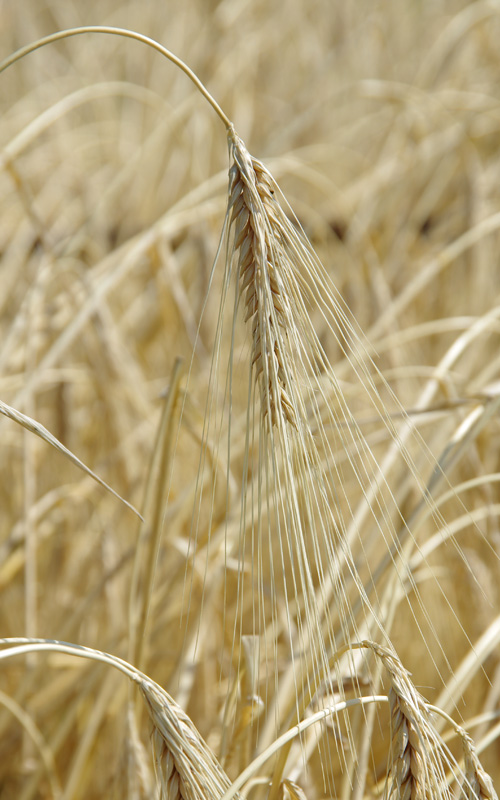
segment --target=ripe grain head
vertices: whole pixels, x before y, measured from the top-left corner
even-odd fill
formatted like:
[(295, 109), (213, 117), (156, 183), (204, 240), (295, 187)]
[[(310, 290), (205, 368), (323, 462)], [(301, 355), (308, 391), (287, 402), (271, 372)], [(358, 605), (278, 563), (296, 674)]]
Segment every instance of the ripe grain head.
[(153, 744), (156, 768), (163, 794), (162, 800), (219, 800), (230, 785), (229, 780), (187, 715), (171, 698), (165, 696), (158, 686), (148, 681), (142, 681), (140, 685), (153, 725)]
[(464, 780), (461, 789), (464, 800), (498, 800), (498, 796), (490, 776), (483, 767), (478, 757), (474, 743), (471, 737), (466, 731), (462, 730), (461, 735), (464, 753)]
[(285, 282), (290, 280), (290, 263), (286, 256), (279, 216), (281, 209), (274, 195), (279, 190), (272, 176), (263, 164), (249, 154), (241, 139), (234, 133), (231, 143), (233, 162), (230, 172), (229, 199), (230, 224), (234, 229), (234, 249), (237, 254), (237, 279), (244, 308), (244, 321), (251, 324), (252, 340), (251, 361), (253, 374), (260, 387), (261, 412), (273, 424), (282, 427), (287, 423), (298, 427), (297, 408), (293, 401), (290, 388), (291, 368), (289, 330), (298, 311), (293, 304), (293, 294), (285, 289)]

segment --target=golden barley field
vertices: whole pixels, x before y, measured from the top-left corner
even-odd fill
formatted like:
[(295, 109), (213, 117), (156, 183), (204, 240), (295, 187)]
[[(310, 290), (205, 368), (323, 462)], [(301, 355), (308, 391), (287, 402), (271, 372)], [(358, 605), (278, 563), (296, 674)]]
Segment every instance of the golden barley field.
[(25, 0), (0, 3), (0, 651), (0, 798), (7, 800), (328, 800), (495, 800), (500, 782), (500, 3), (495, 0), (288, 0), (143, 0)]

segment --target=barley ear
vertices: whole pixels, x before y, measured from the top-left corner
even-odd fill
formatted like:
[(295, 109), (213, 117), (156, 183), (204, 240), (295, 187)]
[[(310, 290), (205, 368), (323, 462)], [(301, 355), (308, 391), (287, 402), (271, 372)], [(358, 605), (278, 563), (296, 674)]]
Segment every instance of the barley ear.
[(152, 742), (156, 774), (161, 790), (161, 800), (182, 800), (189, 796), (181, 791), (181, 779), (171, 752), (168, 748), (162, 735), (159, 730), (155, 727), (152, 734)]
[(156, 770), (161, 789), (162, 800), (220, 800), (230, 785), (229, 779), (204, 741), (186, 713), (164, 692), (154, 683), (143, 680), (140, 685), (153, 725), (152, 741), (154, 752)]
[(364, 642), (365, 646), (369, 647), (381, 660), (390, 681), (389, 698), (391, 713), (391, 728), (392, 736), (386, 796), (392, 800), (443, 800), (450, 796), (446, 785), (445, 772), (447, 757), (440, 739), (431, 722), (430, 715), (424, 700), (414, 686), (409, 674), (393, 651), (371, 642)]
[(465, 778), (461, 788), (463, 800), (498, 800), (498, 796), (494, 788), (491, 777), (486, 773), (480, 762), (473, 742), (470, 736), (462, 729), (460, 732), (464, 749), (464, 766)]
[(408, 800), (426, 797), (425, 755), (414, 717), (406, 700), (391, 687), (389, 694), (391, 713), (392, 741), (392, 763), (390, 769), (391, 780), (390, 797)]
[(233, 164), (230, 169), (229, 200), (230, 223), (234, 238), (233, 246), (237, 261), (239, 290), (244, 307), (244, 322), (251, 324), (252, 342), (251, 362), (253, 375), (260, 389), (262, 416), (269, 418), (272, 425), (290, 424), (297, 428), (297, 411), (291, 395), (287, 336), (288, 324), (294, 313), (290, 294), (284, 291), (285, 271), (287, 267), (281, 234), (282, 227), (279, 220), (280, 207), (275, 195), (278, 189), (272, 176), (263, 164), (249, 154), (242, 141), (233, 131), (231, 135)]

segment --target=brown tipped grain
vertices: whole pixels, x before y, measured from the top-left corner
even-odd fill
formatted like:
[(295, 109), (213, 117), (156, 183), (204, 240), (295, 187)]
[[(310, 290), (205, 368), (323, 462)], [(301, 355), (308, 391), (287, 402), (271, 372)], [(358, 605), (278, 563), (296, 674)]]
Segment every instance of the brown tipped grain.
[(253, 375), (259, 386), (263, 417), (268, 415), (273, 425), (286, 421), (297, 427), (296, 411), (290, 395), (286, 349), (287, 317), (291, 312), (290, 298), (285, 296), (280, 268), (280, 228), (277, 218), (278, 203), (274, 196), (277, 188), (271, 175), (263, 165), (249, 154), (240, 139), (235, 136), (233, 143), (233, 165), (230, 171), (230, 195), (229, 206), (234, 238), (234, 250), (237, 255), (239, 289), (244, 307), (244, 320), (251, 324), (252, 338), (251, 362)]

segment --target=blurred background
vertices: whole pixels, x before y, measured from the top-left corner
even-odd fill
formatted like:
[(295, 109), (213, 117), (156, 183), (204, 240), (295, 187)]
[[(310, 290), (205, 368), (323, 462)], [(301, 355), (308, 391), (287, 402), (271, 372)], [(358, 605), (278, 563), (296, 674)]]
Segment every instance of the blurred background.
[[(499, 411), (475, 423), (471, 411), (499, 394), (500, 62), (500, 5), (492, 0), (471, 3), (448, 0), (290, 0), (286, 3), (252, 0), (39, 1), (5, 2), (0, 2), (0, 57), (58, 29), (87, 25), (107, 25), (133, 29), (158, 40), (192, 68), (234, 123), (250, 152), (269, 167), (333, 280), (377, 355), (377, 364), (404, 408), (411, 413), (424, 397), (433, 411), (416, 419), (427, 446), (438, 459), (454, 443), (448, 480), (464, 488), (440, 507), (460, 546), (447, 548), (436, 564), (442, 593), (423, 589), (447, 657), (427, 652), (425, 623), (416, 644), (412, 621), (403, 615), (393, 628), (396, 648), (426, 698), (438, 699), (478, 642), (478, 660), (461, 674), (461, 699), (447, 708), (461, 722), (478, 717), (470, 732), (484, 745), (483, 764), (500, 783), (500, 752), (495, 731), (500, 696), (499, 614)], [(143, 669), (177, 697), (218, 755), (221, 750), (224, 699), (230, 689), (217, 654), (227, 643), (219, 587), (205, 601), (214, 623), (196, 644), (185, 633), (185, 580), (191, 521), (222, 275), (210, 276), (226, 211), (228, 156), (224, 126), (184, 74), (142, 43), (87, 33), (40, 49), (0, 74), (0, 399), (38, 421), (127, 500), (141, 509), (165, 394), (178, 355), (192, 366), (150, 613)], [(130, 657), (130, 597), (140, 524), (133, 514), (46, 444), (8, 419), (0, 418), (0, 635), (64, 639)], [(128, 687), (103, 667), (52, 656), (2, 663), (0, 686), (0, 797), (11, 798), (155, 797), (146, 720), (136, 741), (125, 726)], [(212, 517), (203, 508), (199, 550), (225, 512), (225, 498), (214, 493)], [(379, 793), (386, 762), (377, 754), (367, 768), (366, 797)], [(190, 613), (195, 621), (203, 601), (203, 558), (193, 570)], [(222, 541), (211, 548), (209, 568), (213, 581), (225, 555)], [(333, 364), (342, 357), (317, 319), (318, 331)], [(308, 778), (308, 797), (326, 797), (320, 779)], [(353, 386), (345, 385), (360, 420), (367, 416)], [(233, 412), (241, 424), (244, 400)], [(418, 464), (428, 479), (431, 462)]]

